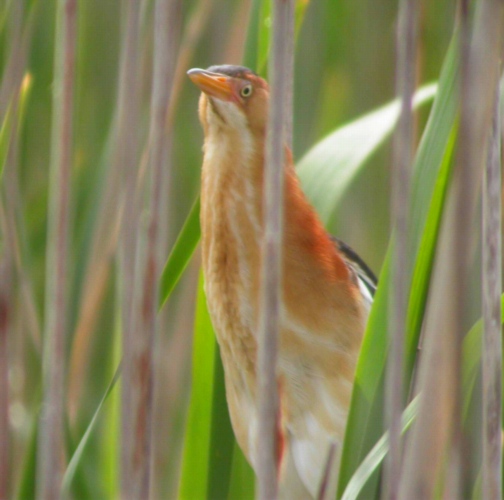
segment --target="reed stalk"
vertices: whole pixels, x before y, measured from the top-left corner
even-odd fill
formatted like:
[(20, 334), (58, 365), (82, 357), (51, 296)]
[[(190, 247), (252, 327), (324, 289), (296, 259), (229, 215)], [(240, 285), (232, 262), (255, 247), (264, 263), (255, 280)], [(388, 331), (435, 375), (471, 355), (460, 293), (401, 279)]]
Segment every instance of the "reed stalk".
[(502, 184), (501, 171), (501, 122), (499, 88), (495, 102), (492, 133), (490, 140), (488, 157), (483, 181), (483, 232), (482, 236), (483, 250), (483, 260), (482, 264), (483, 278), (482, 286), (484, 330), (482, 371), (483, 379), (483, 462), (482, 466), (483, 480), (483, 500), (502, 498), (502, 441), (501, 437), (502, 415), (502, 335), (501, 317), (502, 265), (501, 257), (502, 253), (502, 209), (501, 188)]
[(396, 40), (396, 91), (401, 103), (401, 110), (398, 126), (394, 138), (392, 174), (392, 225), (394, 229), (394, 251), (390, 305), (390, 354), (387, 368), (386, 391), (386, 418), (389, 426), (390, 450), (385, 463), (385, 485), (382, 498), (397, 499), (401, 466), (401, 419), (404, 403), (404, 344), (409, 291), (411, 280), (410, 243), (409, 239), (411, 178), (414, 132), (414, 121), (412, 103), (416, 80), (419, 4), (417, 0), (402, 0), (399, 5), (399, 9)]
[(57, 23), (55, 43), (52, 133), (49, 205), (46, 262), (45, 328), (43, 343), (43, 379), (44, 389), (39, 432), (37, 469), (37, 499), (48, 500), (59, 497), (62, 472), (64, 416), (64, 388), (66, 379), (65, 352), (68, 329), (67, 304), (69, 265), (70, 189), (72, 158), (72, 130), (75, 62), (77, 31), (77, 0), (59, 0), (57, 7)]
[(264, 189), (264, 232), (261, 253), (262, 257), (261, 274), (258, 362), (257, 372), (258, 380), (258, 427), (257, 474), (258, 478), (257, 499), (270, 500), (276, 498), (278, 488), (277, 481), (278, 473), (276, 452), (277, 448), (278, 392), (276, 373), (276, 366), (282, 295), (282, 250), (283, 228), (284, 170), (285, 123), (288, 122), (285, 95), (289, 88), (288, 80), (287, 55), (291, 49), (288, 45), (294, 41), (288, 36), (292, 20), (288, 17), (293, 15), (293, 7), (288, 5), (291, 1), (275, 0), (273, 9), (272, 47), (268, 71), (270, 82), (270, 108), (268, 117), (265, 158)]

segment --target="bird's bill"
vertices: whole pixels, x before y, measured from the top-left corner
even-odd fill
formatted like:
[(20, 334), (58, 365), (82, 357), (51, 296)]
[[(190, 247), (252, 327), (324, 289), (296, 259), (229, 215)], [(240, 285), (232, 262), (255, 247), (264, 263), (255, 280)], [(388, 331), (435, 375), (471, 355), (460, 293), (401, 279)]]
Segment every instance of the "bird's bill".
[(201, 69), (195, 68), (188, 71), (187, 73), (192, 82), (208, 95), (224, 101), (232, 101), (233, 99), (234, 92), (231, 78), (225, 75)]

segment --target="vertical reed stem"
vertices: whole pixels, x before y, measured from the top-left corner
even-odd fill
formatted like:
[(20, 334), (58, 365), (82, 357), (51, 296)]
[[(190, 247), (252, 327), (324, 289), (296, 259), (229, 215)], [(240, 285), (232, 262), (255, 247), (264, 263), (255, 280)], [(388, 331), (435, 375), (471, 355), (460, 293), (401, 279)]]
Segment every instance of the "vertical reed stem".
[(269, 64), (270, 86), (270, 106), (267, 129), (264, 183), (264, 235), (262, 245), (258, 367), (258, 402), (259, 408), (257, 468), (258, 482), (258, 498), (262, 500), (270, 500), (277, 497), (277, 477), (278, 473), (277, 448), (277, 427), (279, 415), (278, 392), (276, 373), (276, 365), (282, 294), (282, 256), (284, 177), (284, 150), (286, 114), (286, 102), (285, 95), (288, 90), (287, 73), (287, 55), (289, 51), (289, 28), (291, 21), (288, 16), (293, 14), (293, 8), (288, 4), (293, 0), (275, 0), (273, 8), (273, 35), (271, 56)]
[(501, 255), (502, 243), (501, 226), (502, 222), (501, 197), (501, 139), (499, 90), (498, 89), (494, 112), (493, 127), (483, 185), (483, 292), (484, 341), (483, 346), (483, 420), (484, 424), (483, 441), (483, 500), (502, 498), (502, 443), (501, 439), (502, 405), (502, 349), (501, 326), (501, 302), (502, 280)]
[(121, 448), (120, 452), (121, 476), (121, 495), (123, 499), (134, 498), (132, 486), (134, 477), (133, 472), (134, 465), (132, 459), (135, 436), (134, 419), (132, 409), (132, 386), (135, 375), (133, 365), (133, 349), (134, 325), (133, 302), (137, 216), (137, 209), (135, 201), (135, 185), (138, 167), (139, 121), (139, 78), (140, 0), (127, 0), (124, 4), (125, 21), (120, 64), (118, 110), (115, 158), (115, 169), (123, 170), (122, 196), (123, 210), (121, 233), (120, 266), (122, 287), (123, 371), (121, 413)]
[(157, 323), (157, 315), (159, 266), (158, 257), (160, 208), (162, 204), (164, 169), (166, 162), (166, 143), (165, 130), (169, 101), (173, 82), (178, 34), (180, 4), (179, 0), (156, 0), (154, 22), (154, 67), (149, 140), (149, 160), (151, 176), (149, 217), (147, 231), (146, 254), (141, 265), (139, 282), (141, 289), (134, 306), (138, 308), (135, 336), (132, 340), (132, 365), (134, 376), (131, 381), (131, 408), (133, 413), (134, 443), (130, 460), (133, 464), (131, 483), (132, 489), (129, 493), (131, 498), (148, 499), (150, 495), (152, 435), (152, 428), (154, 369), (153, 365), (155, 336)]
[[(504, 3), (499, 0), (482, 0), (477, 6), (474, 17), (473, 30), (470, 30), (468, 15), (470, 5), (463, 1), (462, 22), (460, 107), (461, 113), (457, 161), (453, 179), (455, 188), (456, 204), (453, 249), (453, 292), (450, 302), (454, 317), (454, 330), (457, 335), (457, 359), (459, 367), (457, 371), (457, 381), (462, 379), (461, 357), (463, 336), (466, 332), (464, 325), (471, 302), (471, 294), (469, 276), (471, 242), (474, 231), (475, 212), (477, 204), (478, 190), (487, 157), (486, 153), (489, 140), (495, 99), (500, 73), (500, 61), (504, 23)], [(471, 480), (477, 479), (470, 474), (472, 467), (471, 458), (474, 454), (469, 439), (465, 436), (461, 425), (462, 389), (460, 383), (457, 395), (458, 403), (455, 408), (454, 423), (454, 444), (456, 459), (460, 465), (458, 496), (468, 496), (472, 490)]]
[(50, 191), (49, 202), (46, 268), (45, 327), (44, 337), (43, 368), (44, 395), (40, 425), (37, 467), (37, 497), (42, 500), (58, 499), (61, 480), (63, 448), (63, 405), (65, 376), (65, 344), (67, 329), (67, 278), (69, 274), (68, 257), (71, 161), (72, 145), (72, 120), (77, 20), (77, 0), (58, 0), (57, 27), (55, 42), (53, 108)]
[(4, 251), (4, 255), (0, 255), (0, 500), (7, 500), (9, 492), (10, 467), (9, 462), (10, 443), (9, 428), (9, 391), (8, 368), (8, 343), (9, 321), (11, 313), (11, 302), (10, 298), (11, 294), (11, 278), (10, 274), (11, 263), (11, 259), (8, 251)]
[(384, 499), (397, 499), (401, 464), (401, 416), (403, 408), (404, 348), (404, 341), (409, 290), (411, 276), (410, 263), (408, 258), (409, 250), (408, 230), (409, 226), (409, 211), (411, 176), (411, 164), (413, 153), (413, 119), (412, 102), (415, 84), (415, 76), (418, 30), (418, 14), (419, 6), (417, 0), (401, 0), (399, 8), (396, 49), (397, 55), (396, 86), (397, 94), (401, 101), (401, 111), (398, 127), (394, 139), (392, 178), (392, 213), (394, 232), (394, 262), (390, 304), (391, 322), (390, 336), (391, 340), (391, 348), (387, 370), (387, 417), (390, 430), (390, 451), (386, 461)]
[(286, 1), (288, 12), (287, 10), (286, 16), (288, 25), (287, 28), (287, 38), (285, 42), (287, 47), (286, 52), (286, 67), (285, 116), (285, 124), (284, 128), (285, 140), (285, 144), (292, 149), (293, 133), (293, 110), (294, 88), (294, 75), (295, 53), (295, 1)]

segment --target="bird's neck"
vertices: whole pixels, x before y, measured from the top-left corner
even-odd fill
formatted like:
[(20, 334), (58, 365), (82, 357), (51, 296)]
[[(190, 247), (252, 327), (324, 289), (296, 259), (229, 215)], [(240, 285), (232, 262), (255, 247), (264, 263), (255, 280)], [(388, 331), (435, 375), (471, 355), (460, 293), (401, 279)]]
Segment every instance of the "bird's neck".
[(262, 232), (262, 214), (263, 150), (252, 134), (240, 135), (226, 131), (226, 133), (207, 133), (204, 146), (204, 159), (202, 171), (201, 202), (202, 250), (204, 267), (213, 269), (219, 263), (226, 267), (215, 271), (229, 278), (238, 272), (242, 276), (251, 272), (249, 268), (256, 265)]
[[(229, 133), (208, 133), (205, 140), (202, 179), (202, 214), (203, 258), (209, 257), (210, 243), (217, 245), (227, 245), (226, 252), (236, 249), (241, 253), (236, 259), (243, 255), (248, 256), (251, 267), (257, 264), (262, 235), (263, 219), (264, 135), (255, 136), (250, 131), (241, 134), (225, 131)], [(336, 254), (334, 247), (319, 218), (303, 193), (294, 169), (290, 151), (286, 147), (286, 155), (284, 201), (284, 260), (288, 266), (290, 259), (295, 261), (301, 257), (306, 262), (313, 261), (314, 266), (324, 266), (324, 271), (329, 278), (337, 280), (348, 278), (348, 271), (345, 264)]]

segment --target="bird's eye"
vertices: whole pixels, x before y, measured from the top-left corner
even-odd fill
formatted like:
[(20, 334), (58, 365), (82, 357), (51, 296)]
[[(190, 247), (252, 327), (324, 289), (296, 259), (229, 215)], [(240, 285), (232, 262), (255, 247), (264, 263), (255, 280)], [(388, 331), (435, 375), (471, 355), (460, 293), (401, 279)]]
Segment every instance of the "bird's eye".
[(240, 92), (240, 95), (245, 98), (249, 97), (252, 93), (252, 86), (249, 84), (243, 87)]

